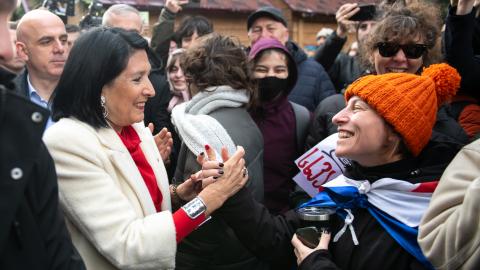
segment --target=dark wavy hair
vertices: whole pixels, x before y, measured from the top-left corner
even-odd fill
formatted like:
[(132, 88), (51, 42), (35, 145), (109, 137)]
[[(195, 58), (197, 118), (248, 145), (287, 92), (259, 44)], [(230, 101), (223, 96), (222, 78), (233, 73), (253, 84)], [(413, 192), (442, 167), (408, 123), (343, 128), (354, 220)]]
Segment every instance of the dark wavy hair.
[(180, 46), (183, 38), (190, 37), (196, 32), (199, 37), (209, 34), (213, 32), (213, 26), (211, 22), (207, 18), (203, 16), (198, 15), (196, 16), (188, 16), (183, 18), (175, 35), (175, 39)]
[(107, 122), (103, 116), (100, 101), (101, 92), (104, 86), (113, 81), (125, 69), (132, 54), (138, 50), (144, 50), (148, 51), (148, 42), (137, 33), (132, 31), (128, 31), (118, 28), (99, 27), (91, 30), (81, 35), (72, 48), (58, 84), (54, 91), (52, 98), (52, 117), (55, 122), (64, 117), (74, 117), (96, 128), (107, 127)]
[(181, 65), (184, 72), (188, 84), (192, 83), (197, 87), (200, 92), (209, 87), (216, 86), (227, 85), (237, 90), (245, 89), (250, 96), (251, 101), (255, 100), (255, 85), (251, 78), (251, 71), (245, 50), (240, 45), (238, 41), (232, 38), (214, 33), (200, 38), (197, 44), (186, 52)]
[(376, 44), (380, 42), (397, 42), (402, 43), (405, 41), (409, 41), (413, 38), (419, 37), (428, 48), (423, 57), (423, 66), (428, 66), (441, 60), (441, 56), (439, 44), (439, 39), (441, 27), (441, 22), (438, 7), (433, 4), (417, 2), (406, 6), (398, 4), (390, 6), (383, 6), (383, 15), (371, 31), (365, 42), (361, 54), (361, 58), (364, 65), (369, 68), (373, 68), (370, 58), (376, 48)]

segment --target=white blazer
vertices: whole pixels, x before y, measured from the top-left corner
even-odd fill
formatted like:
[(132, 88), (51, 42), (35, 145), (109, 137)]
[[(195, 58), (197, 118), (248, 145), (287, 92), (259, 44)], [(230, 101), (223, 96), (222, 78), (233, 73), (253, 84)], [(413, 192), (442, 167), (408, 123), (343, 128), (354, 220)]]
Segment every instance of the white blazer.
[(95, 129), (87, 124), (73, 118), (63, 118), (47, 130), (44, 135), (44, 140), (55, 162), (59, 183), (60, 202), (65, 214), (73, 242), (85, 262), (88, 269), (175, 269), (176, 232), (172, 216), (167, 175), (160, 155), (150, 131), (141, 122), (133, 125), (141, 140), (141, 148), (153, 170), (163, 197), (162, 212), (157, 213), (146, 185), (138, 169), (128, 151), (115, 131), (111, 128)]

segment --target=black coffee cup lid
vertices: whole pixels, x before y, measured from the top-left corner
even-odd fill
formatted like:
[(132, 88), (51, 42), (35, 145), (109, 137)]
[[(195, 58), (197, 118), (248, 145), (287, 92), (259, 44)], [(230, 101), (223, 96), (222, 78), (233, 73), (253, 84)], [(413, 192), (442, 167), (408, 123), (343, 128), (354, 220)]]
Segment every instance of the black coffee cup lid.
[(307, 221), (327, 221), (330, 219), (330, 215), (334, 213), (335, 213), (335, 209), (331, 208), (320, 207), (312, 206), (308, 206), (310, 207), (305, 207), (297, 209), (296, 211), (299, 216), (300, 219)]

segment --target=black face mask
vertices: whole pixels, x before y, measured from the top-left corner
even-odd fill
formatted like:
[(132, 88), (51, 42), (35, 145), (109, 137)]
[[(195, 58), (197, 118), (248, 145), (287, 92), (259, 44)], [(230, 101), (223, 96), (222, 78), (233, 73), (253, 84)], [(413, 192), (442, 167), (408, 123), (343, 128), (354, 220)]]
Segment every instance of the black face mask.
[(264, 78), (258, 79), (259, 91), (260, 100), (264, 102), (274, 100), (274, 99), (287, 91), (289, 86), (288, 79), (288, 78), (283, 79), (275, 77), (266, 77)]

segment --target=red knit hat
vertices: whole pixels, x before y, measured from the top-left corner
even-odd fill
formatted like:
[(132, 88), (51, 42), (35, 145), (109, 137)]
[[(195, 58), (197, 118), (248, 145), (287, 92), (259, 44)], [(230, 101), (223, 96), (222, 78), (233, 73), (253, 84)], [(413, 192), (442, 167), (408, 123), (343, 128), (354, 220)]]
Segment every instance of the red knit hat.
[(460, 85), (460, 76), (454, 68), (446, 64), (436, 64), (424, 69), (421, 76), (413, 74), (401, 73), (389, 73), (381, 75), (371, 75), (363, 77), (357, 80), (348, 87), (345, 93), (345, 97), (347, 101), (353, 96), (358, 96), (378, 112), (403, 138), (406, 145), (413, 155), (417, 156), (426, 145), (430, 139), (433, 127), (435, 123), (437, 111), (439, 106), (446, 101), (450, 100), (456, 93)]

